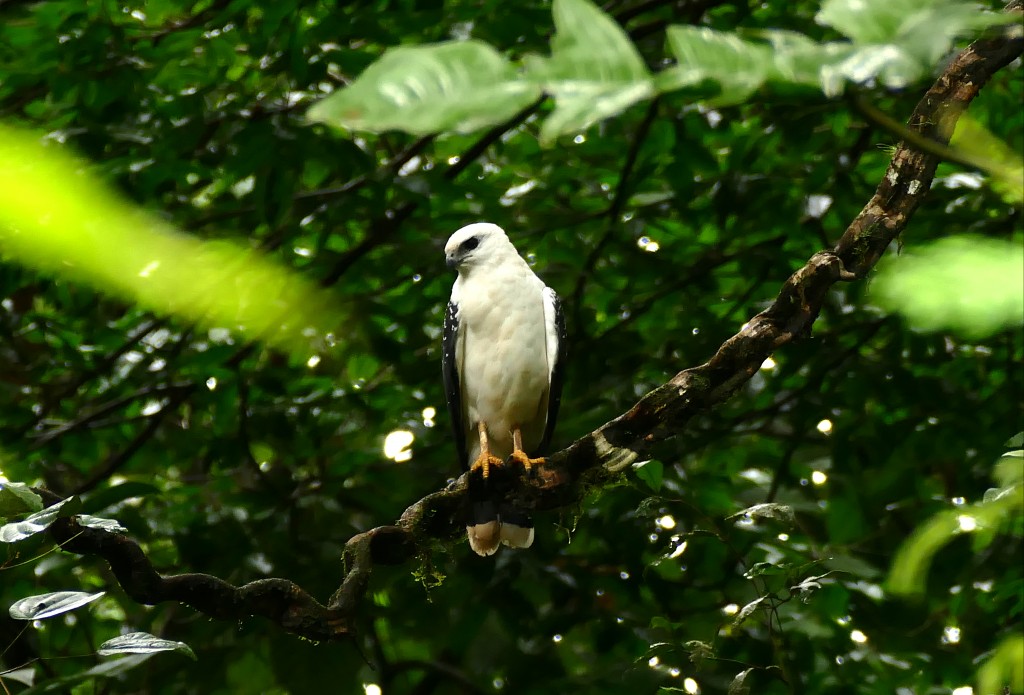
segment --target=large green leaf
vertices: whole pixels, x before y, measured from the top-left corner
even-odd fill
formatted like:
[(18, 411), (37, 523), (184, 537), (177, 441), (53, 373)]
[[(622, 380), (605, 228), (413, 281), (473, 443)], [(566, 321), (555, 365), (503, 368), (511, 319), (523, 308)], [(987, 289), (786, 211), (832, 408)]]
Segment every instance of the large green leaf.
[(746, 41), (733, 33), (719, 32), (706, 27), (680, 26), (671, 26), (667, 29), (669, 46), (678, 64), (659, 76), (659, 87), (663, 92), (701, 84), (709, 80), (718, 83), (720, 92), (713, 101), (718, 104), (731, 104), (743, 102), (764, 83), (770, 74), (772, 55), (769, 46)]
[(46, 530), (50, 525), (58, 519), (72, 515), (82, 506), (79, 497), (71, 497), (56, 504), (32, 514), (21, 521), (13, 522), (0, 526), (0, 542), (7, 543), (14, 543)]
[(950, 49), (955, 39), (985, 27), (1013, 20), (1009, 16), (983, 12), (977, 4), (959, 0), (825, 0), (817, 16), (818, 22), (830, 26), (851, 39), (856, 50), (842, 61), (829, 63), (825, 68), (825, 93), (837, 93), (837, 86), (845, 80), (855, 83), (864, 83), (877, 77), (885, 86), (901, 88), (925, 76)]
[(968, 236), (954, 236), (922, 247), (909, 249), (899, 257), (890, 257), (881, 266), (872, 288), (872, 296), (883, 308), (903, 314), (913, 326), (925, 330), (949, 330), (970, 338), (980, 338), (1024, 323), (1024, 246), (1020, 243)]
[(389, 49), (380, 59), (368, 68), (349, 86), (338, 91), (312, 107), (308, 113), (309, 119), (347, 128), (375, 132), (399, 130), (422, 135), (447, 130), (468, 132), (505, 121), (540, 96), (540, 88), (517, 77), (512, 65), (492, 47), (480, 41), (469, 40), (420, 46), (406, 46)]
[(36, 512), (42, 509), (42, 498), (23, 483), (0, 481), (0, 518), (7, 517), (28, 512)]
[(159, 312), (205, 325), (231, 329), (301, 355), (319, 350), (326, 335), (339, 330), (344, 322), (333, 297), (310, 281), (251, 249), (225, 242), (205, 242), (176, 230), (158, 217), (125, 202), (99, 180), (98, 175), (56, 146), (45, 146), (36, 134), (0, 125), (0, 241), (2, 257), (53, 274), (88, 283), (98, 289)]
[(550, 59), (532, 56), (527, 59), (527, 76), (555, 98), (556, 107), (543, 124), (540, 135), (541, 144), (549, 146), (561, 135), (582, 131), (597, 121), (618, 114), (633, 104), (651, 97), (654, 92), (653, 80), (636, 48), (621, 27), (610, 17), (588, 0), (555, 0), (553, 10), (556, 32), (552, 42)]
[(975, 504), (942, 511), (934, 515), (931, 519), (917, 527), (912, 535), (900, 548), (894, 559), (887, 584), (892, 592), (898, 594), (921, 594), (925, 591), (927, 577), (935, 554), (959, 535), (979, 531), (993, 534), (1017, 519), (1024, 517), (1024, 484), (1018, 482), (1010, 487), (989, 490), (982, 501)]

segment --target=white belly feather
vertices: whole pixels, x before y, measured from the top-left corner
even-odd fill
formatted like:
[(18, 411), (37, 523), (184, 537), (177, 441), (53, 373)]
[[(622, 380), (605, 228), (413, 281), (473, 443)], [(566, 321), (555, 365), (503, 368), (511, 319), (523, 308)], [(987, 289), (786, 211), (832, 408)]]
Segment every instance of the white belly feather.
[(489, 275), (486, 284), (469, 279), (458, 288), (459, 320), (462, 341), (460, 373), (466, 417), (466, 430), (469, 460), (473, 461), (480, 452), (477, 422), (485, 422), (492, 455), (504, 459), (513, 451), (512, 430), (517, 427), (522, 430), (524, 450), (531, 455), (541, 442), (546, 424), (550, 373), (548, 360), (543, 295), (544, 285), (525, 265), (519, 272), (496, 272)]

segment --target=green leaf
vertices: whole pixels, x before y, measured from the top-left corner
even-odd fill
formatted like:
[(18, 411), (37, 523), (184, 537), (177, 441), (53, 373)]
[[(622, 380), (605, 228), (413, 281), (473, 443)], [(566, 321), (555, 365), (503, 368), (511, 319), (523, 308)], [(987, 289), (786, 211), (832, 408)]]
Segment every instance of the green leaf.
[(830, 26), (856, 43), (865, 44), (879, 44), (891, 42), (898, 34), (902, 21), (917, 9), (925, 7), (930, 4), (927, 0), (862, 0), (854, 3), (849, 0), (824, 0), (816, 17), (818, 23), (826, 26)]
[(656, 492), (660, 491), (663, 481), (663, 473), (664, 467), (661, 461), (654, 460), (649, 460), (633, 464), (633, 468), (638, 478), (644, 482), (651, 489)]
[(699, 640), (689, 640), (682, 645), (689, 653), (690, 662), (699, 668), (702, 662), (706, 659), (714, 657), (714, 648), (709, 644)]
[(766, 519), (780, 521), (787, 525), (792, 526), (795, 522), (795, 514), (792, 506), (776, 503), (762, 503), (750, 507), (732, 515), (726, 518), (730, 520), (742, 517), (748, 517), (754, 521)]
[(356, 354), (351, 356), (347, 362), (346, 371), (350, 382), (354, 384), (368, 381), (376, 375), (380, 367), (379, 363), (371, 354)]
[(868, 579), (877, 577), (882, 573), (879, 569), (873, 565), (855, 556), (842, 553), (838, 553), (825, 559), (822, 563), (823, 566), (830, 570), (838, 572), (844, 572), (859, 578)]
[(104, 518), (82, 514), (76, 516), (74, 520), (80, 526), (108, 531), (118, 533), (126, 533), (127, 531), (117, 520)]
[(669, 47), (677, 61), (677, 65), (659, 75), (659, 90), (666, 91), (698, 85), (707, 80), (715, 81), (720, 87), (720, 94), (711, 101), (716, 104), (725, 105), (740, 103), (747, 100), (767, 79), (772, 61), (771, 49), (767, 46), (751, 43), (731, 33), (720, 32), (704, 27), (672, 25), (667, 30)]
[(924, 62), (932, 63), (942, 56), (956, 37), (992, 25), (1013, 20), (991, 13), (983, 13), (977, 3), (954, 0), (861, 0), (855, 3), (848, 0), (824, 0), (816, 18), (819, 23), (832, 27), (858, 44), (897, 44), (911, 53), (920, 56)]
[(31, 666), (17, 669), (2, 671), (2, 677), (4, 680), (17, 682), (27, 686), (33, 685), (36, 674), (34, 667)]
[(27, 484), (15, 482), (0, 482), (0, 517), (8, 517), (30, 512), (37, 512), (43, 509), (43, 503), (41, 497), (30, 489)]
[(762, 596), (747, 604), (740, 609), (733, 621), (733, 626), (738, 626), (744, 622), (749, 616), (755, 612), (761, 603), (769, 598), (768, 596)]
[(989, 532), (1002, 527), (1012, 519), (1024, 515), (1024, 485), (1018, 484), (986, 494), (984, 502), (939, 512), (928, 521), (920, 525), (898, 550), (886, 586), (895, 594), (920, 594), (924, 592), (927, 577), (934, 555), (956, 536), (978, 530)]
[(480, 41), (468, 40), (420, 46), (405, 46), (390, 49), (355, 80), (352, 85), (340, 90), (312, 107), (307, 114), (311, 120), (351, 129), (378, 132), (397, 130), (422, 135), (443, 131), (469, 132), (506, 121), (540, 96), (539, 86), (518, 78), (512, 65), (492, 47)]
[(978, 339), (1008, 328), (1024, 326), (1024, 247), (1018, 242), (962, 235), (944, 239), (910, 250), (898, 257), (890, 257), (881, 265), (871, 289), (874, 300), (884, 308), (904, 315), (912, 326), (927, 331), (951, 331), (972, 339)]
[(1013, 20), (1005, 15), (983, 13), (976, 4), (957, 0), (862, 0), (854, 3), (849, 0), (825, 0), (816, 18), (819, 23), (830, 26), (851, 39), (857, 48), (848, 59), (829, 67), (830, 79), (845, 78), (856, 83), (863, 83), (876, 77), (887, 86), (895, 88), (904, 87), (928, 73), (951, 48), (954, 40), (982, 28)]
[(0, 237), (0, 245), (8, 258), (46, 273), (85, 282), (101, 290), (166, 315), (171, 315), (211, 327), (229, 329), (304, 356), (313, 351), (344, 323), (334, 296), (311, 281), (249, 247), (220, 240), (207, 242), (173, 228), (157, 216), (128, 203), (101, 182), (96, 173), (56, 146), (41, 144), (40, 135), (0, 125)]
[(52, 617), (76, 609), (93, 601), (103, 596), (106, 592), (91, 593), (72, 591), (61, 591), (32, 596), (19, 600), (10, 607), (9, 612), (10, 617), (17, 620), (40, 620)]
[(101, 644), (97, 652), (101, 656), (107, 656), (127, 653), (144, 654), (168, 651), (175, 651), (186, 655), (195, 661), (197, 658), (193, 650), (186, 644), (182, 642), (163, 639), (144, 632), (132, 632), (106, 641)]
[(0, 527), (0, 542), (7, 543), (14, 543), (46, 530), (50, 525), (60, 518), (73, 515), (81, 506), (81, 500), (76, 497), (70, 497), (52, 506), (35, 513), (18, 522), (12, 522)]
[(1007, 203), (1016, 204), (1024, 203), (1024, 158), (996, 136), (978, 120), (966, 112), (958, 120), (949, 145), (964, 159), (989, 175), (993, 190), (1000, 194)]
[(1014, 485), (1024, 482), (1024, 450), (1016, 450), (1004, 454), (997, 461), (994, 470), (993, 477), (1001, 488), (1008, 488)]
[(1007, 692), (1018, 693), (1024, 691), (1024, 658), (1020, 655), (1024, 654), (1024, 636), (1017, 634), (1004, 638), (998, 645), (978, 671), (978, 677), (979, 693), (992, 693)]
[(744, 572), (743, 576), (749, 579), (761, 576), (781, 576), (789, 573), (791, 566), (787, 563), (775, 564), (768, 562), (757, 562)]
[(754, 668), (749, 668), (738, 673), (731, 682), (727, 691), (728, 695), (748, 695), (751, 689), (745, 683)]
[(556, 109), (544, 122), (540, 134), (541, 146), (550, 146), (561, 135), (582, 131), (599, 120), (618, 114), (633, 104), (651, 97), (654, 93), (653, 81), (642, 58), (624, 30), (609, 16), (588, 0), (554, 0), (553, 14), (556, 31), (553, 39), (550, 58), (530, 57), (526, 60), (527, 77), (555, 98)]

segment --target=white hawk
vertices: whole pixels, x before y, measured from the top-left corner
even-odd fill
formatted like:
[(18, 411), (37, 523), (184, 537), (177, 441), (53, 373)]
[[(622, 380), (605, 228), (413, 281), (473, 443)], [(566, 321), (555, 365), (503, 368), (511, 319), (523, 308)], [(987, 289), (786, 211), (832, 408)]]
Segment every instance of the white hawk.
[(443, 375), (448, 409), (461, 465), (470, 471), (470, 517), (467, 522), (467, 535), (472, 549), (480, 555), (492, 555), (501, 543), (515, 547), (530, 547), (535, 535), (529, 515), (473, 486), (474, 475), (481, 476), (485, 487), (492, 470), (503, 466), (508, 458), (520, 464), (527, 472), (542, 459), (529, 458), (543, 453), (551, 439), (560, 403), (565, 349), (564, 320), (558, 296), (535, 275), (498, 225), (477, 222), (461, 228), (450, 237), (445, 246), (446, 264), (458, 271), (445, 316), (443, 338)]

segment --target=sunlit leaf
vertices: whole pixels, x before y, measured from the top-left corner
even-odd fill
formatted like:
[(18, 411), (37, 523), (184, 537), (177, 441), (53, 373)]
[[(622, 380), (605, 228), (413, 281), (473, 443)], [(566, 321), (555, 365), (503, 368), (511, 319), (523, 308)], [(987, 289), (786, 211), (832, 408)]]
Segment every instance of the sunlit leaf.
[(101, 644), (97, 652), (100, 656), (107, 656), (128, 653), (143, 654), (167, 651), (175, 651), (186, 655), (195, 660), (197, 658), (193, 650), (186, 644), (182, 642), (163, 639), (144, 632), (132, 632), (106, 641)]
[(310, 109), (308, 115), (309, 119), (356, 130), (379, 132), (398, 130), (423, 135), (446, 130), (469, 132), (505, 121), (540, 96), (540, 87), (517, 77), (514, 67), (490, 45), (474, 40), (428, 45), (391, 48), (376, 62), (364, 71), (353, 84), (336, 92)]
[(753, 668), (749, 668), (737, 673), (737, 674), (730, 683), (728, 690), (728, 695), (748, 695), (750, 691), (749, 685), (746, 685), (746, 681), (749, 676), (754, 670)]
[(648, 460), (637, 464), (633, 464), (633, 468), (639, 478), (650, 488), (656, 492), (660, 490), (662, 486), (664, 466), (660, 461), (654, 460)]
[(127, 531), (117, 520), (104, 518), (83, 514), (75, 516), (75, 522), (81, 526), (91, 528), (103, 530), (111, 532), (123, 533)]
[(1002, 488), (1007, 488), (1024, 482), (1024, 450), (1016, 450), (1005, 453), (996, 463), (993, 476), (997, 483)]
[(65, 613), (78, 608), (104, 596), (106, 592), (91, 593), (75, 591), (63, 591), (43, 594), (29, 597), (19, 600), (10, 607), (9, 612), (10, 617), (17, 620), (41, 620)]
[(969, 338), (980, 338), (1008, 328), (1024, 325), (1024, 294), (1020, 291), (1024, 284), (1024, 244), (995, 239), (961, 236), (954, 236), (921, 247), (908, 249), (899, 257), (890, 257), (881, 265), (872, 288), (872, 296), (883, 308), (903, 314), (913, 326), (927, 331), (950, 330)]
[(988, 531), (1002, 527), (1015, 515), (1024, 514), (1024, 485), (1018, 483), (1010, 487), (997, 490), (992, 494), (987, 494), (983, 502), (940, 512), (918, 527), (899, 549), (893, 562), (886, 588), (897, 594), (919, 594), (924, 591), (927, 577), (934, 555), (954, 538), (960, 534), (978, 529)]
[(959, 0), (825, 0), (817, 16), (817, 22), (832, 27), (852, 40), (856, 48), (849, 57), (828, 67), (826, 83), (832, 85), (845, 79), (855, 83), (864, 83), (876, 78), (889, 87), (903, 87), (923, 77), (950, 49), (956, 38), (1008, 20), (1006, 15), (982, 12), (979, 5)]
[(0, 517), (7, 517), (28, 512), (36, 512), (41, 510), (43, 506), (42, 499), (25, 484), (16, 482), (0, 482)]
[(32, 686), (35, 680), (36, 672), (34, 667), (26, 667), (0, 672), (0, 677), (4, 680), (12, 681), (20, 683), (26, 686)]
[(987, 173), (992, 179), (993, 188), (1008, 202), (1018, 204), (1024, 201), (1024, 157), (1019, 153), (1012, 150), (1008, 145), (992, 134), (990, 130), (969, 114), (963, 114), (958, 121), (949, 145), (966, 159)]
[(551, 58), (530, 57), (527, 61), (527, 76), (555, 98), (556, 109), (543, 123), (540, 135), (542, 145), (549, 146), (561, 135), (582, 131), (597, 121), (619, 113), (633, 104), (651, 97), (654, 92), (652, 79), (641, 56), (622, 28), (610, 17), (588, 0), (554, 0), (553, 11), (556, 34), (551, 42)]
[(742, 607), (737, 614), (733, 621), (733, 625), (737, 626), (741, 624), (751, 615), (756, 611), (762, 602), (768, 600), (769, 596), (762, 596), (750, 602)]
[(1024, 643), (1024, 635), (1017, 634), (1005, 637), (978, 670), (978, 677), (979, 693), (1015, 693), (1024, 692)]
[(659, 88), (663, 91), (698, 85), (708, 79), (719, 85), (720, 92), (712, 103), (725, 105), (743, 102), (766, 81), (771, 67), (771, 50), (769, 46), (744, 40), (733, 33), (720, 32), (704, 27), (672, 25), (667, 30), (669, 46), (678, 63), (659, 77)]
[(699, 668), (702, 662), (710, 658), (714, 658), (714, 648), (709, 644), (699, 640), (689, 640), (682, 645), (689, 653), (690, 662)]
[(779, 521), (789, 525), (795, 524), (795, 515), (792, 506), (776, 503), (763, 503), (754, 505), (728, 517), (730, 520), (741, 517), (748, 517), (753, 520), (762, 520), (767, 519)]
[(780, 576), (788, 574), (792, 568), (788, 563), (778, 564), (767, 562), (757, 562), (744, 572), (743, 576), (748, 579), (765, 576)]
[(76, 497), (71, 497), (33, 514), (20, 521), (8, 523), (0, 527), (0, 542), (9, 543), (14, 543), (46, 530), (55, 521), (60, 518), (72, 515), (81, 507), (81, 500)]
[(56, 146), (44, 146), (35, 134), (0, 125), (0, 241), (3, 257), (51, 274), (89, 283), (95, 288), (153, 310), (205, 325), (227, 328), (283, 349), (304, 354), (314, 349), (327, 334), (342, 327), (342, 316), (330, 294), (293, 272), (250, 249), (223, 241), (206, 242), (179, 232), (158, 217), (128, 204), (103, 184), (94, 172)]

